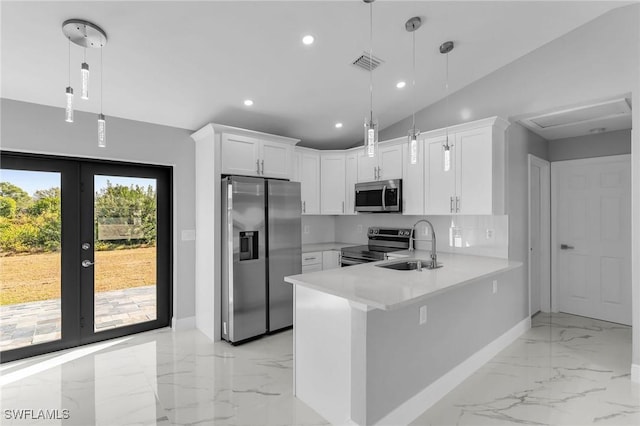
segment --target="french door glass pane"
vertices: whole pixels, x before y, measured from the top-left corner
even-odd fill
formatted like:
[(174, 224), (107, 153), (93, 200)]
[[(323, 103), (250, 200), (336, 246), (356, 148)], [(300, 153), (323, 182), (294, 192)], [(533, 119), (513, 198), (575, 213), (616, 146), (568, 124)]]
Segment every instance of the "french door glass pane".
[(95, 175), (94, 180), (94, 308), (94, 328), (96, 332), (153, 320), (157, 318), (156, 287), (156, 276), (157, 184), (156, 179), (133, 177)]
[(61, 176), (59, 172), (1, 169), (0, 174), (0, 351), (24, 347), (61, 339), (61, 319)]

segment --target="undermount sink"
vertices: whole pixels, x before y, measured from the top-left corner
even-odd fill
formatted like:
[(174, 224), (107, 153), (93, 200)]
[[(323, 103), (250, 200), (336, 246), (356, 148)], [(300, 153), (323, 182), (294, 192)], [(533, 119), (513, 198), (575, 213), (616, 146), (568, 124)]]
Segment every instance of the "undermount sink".
[(434, 267), (431, 266), (431, 260), (413, 259), (408, 260), (401, 260), (388, 263), (380, 264), (375, 265), (382, 268), (397, 270), (405, 271), (414, 270), (418, 269), (418, 262), (421, 262), (422, 269), (435, 269), (443, 266), (440, 262)]

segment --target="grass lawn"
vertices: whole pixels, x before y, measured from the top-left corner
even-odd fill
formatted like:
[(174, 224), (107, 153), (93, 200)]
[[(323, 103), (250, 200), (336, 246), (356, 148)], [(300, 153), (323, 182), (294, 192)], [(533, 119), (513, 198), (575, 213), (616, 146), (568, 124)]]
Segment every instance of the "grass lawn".
[[(0, 257), (0, 305), (7, 305), (58, 298), (60, 297), (60, 253), (35, 254)], [(156, 284), (156, 247), (146, 247), (143, 248), (108, 251), (100, 251), (95, 253), (95, 288), (97, 292), (109, 291)]]

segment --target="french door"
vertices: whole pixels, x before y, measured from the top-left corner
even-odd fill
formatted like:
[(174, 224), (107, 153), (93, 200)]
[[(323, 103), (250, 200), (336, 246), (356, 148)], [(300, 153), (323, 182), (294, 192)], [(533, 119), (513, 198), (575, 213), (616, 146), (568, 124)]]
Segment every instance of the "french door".
[(167, 167), (61, 158), (9, 153), (1, 153), (0, 171), (0, 358), (4, 362), (169, 325), (171, 293), (171, 169)]

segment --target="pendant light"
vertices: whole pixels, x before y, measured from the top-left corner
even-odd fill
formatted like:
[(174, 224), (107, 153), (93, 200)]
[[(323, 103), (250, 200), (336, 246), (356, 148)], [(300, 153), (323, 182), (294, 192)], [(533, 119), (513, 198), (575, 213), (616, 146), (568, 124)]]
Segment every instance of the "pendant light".
[[(86, 60), (86, 48), (102, 49), (106, 45), (107, 39), (106, 33), (98, 26), (88, 21), (80, 19), (70, 19), (63, 22), (62, 27), (62, 31), (69, 41), (69, 47), (71, 42), (83, 48), (84, 50), (84, 59), (81, 65), (81, 99), (89, 99), (89, 66)], [(98, 143), (99, 147), (106, 147), (106, 126), (105, 117), (102, 111), (102, 51), (101, 49), (100, 78), (100, 112), (98, 115)], [(69, 66), (69, 85), (66, 90), (67, 101), (66, 106), (66, 122), (73, 122), (73, 90), (70, 83), (70, 64)], [(70, 46), (69, 48), (69, 64), (70, 62)]]
[[(447, 117), (449, 114), (449, 53), (453, 50), (454, 46), (454, 41), (447, 41), (442, 44), (439, 49), (440, 53), (446, 55), (446, 86), (445, 84), (446, 92), (446, 111)], [(454, 145), (449, 143), (448, 125), (445, 129), (445, 143), (443, 146), (443, 165), (445, 173), (451, 169), (451, 149)]]
[(410, 164), (417, 164), (418, 160), (418, 139), (420, 132), (415, 125), (416, 96), (415, 79), (415, 31), (421, 27), (422, 22), (420, 17), (413, 17), (406, 22), (405, 27), (407, 31), (412, 33), (412, 101), (413, 105), (412, 120), (412, 126), (408, 133), (409, 158)]
[(365, 118), (364, 127), (365, 130), (364, 139), (365, 152), (368, 157), (376, 157), (378, 146), (378, 124), (377, 120), (374, 120), (373, 113), (373, 71), (372, 67), (373, 59), (372, 49), (373, 43), (373, 2), (376, 0), (362, 0), (370, 5), (370, 40), (369, 61), (370, 83), (370, 116)]
[(65, 113), (65, 122), (73, 123), (74, 118), (73, 101), (74, 95), (73, 90), (70, 83), (71, 67), (71, 63), (70, 50), (71, 42), (69, 39), (68, 46), (68, 60), (69, 64), (68, 69), (68, 85), (65, 91), (66, 100)]
[(103, 97), (103, 62), (102, 51), (101, 49), (100, 62), (100, 112), (98, 116), (98, 145), (101, 149), (106, 147), (106, 123), (104, 114), (102, 113)]
[(89, 85), (89, 66), (86, 61), (86, 48), (84, 48), (84, 60), (81, 66), (81, 98), (85, 100), (89, 99), (88, 91)]

